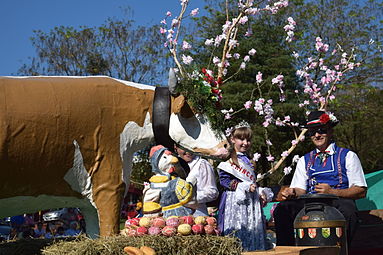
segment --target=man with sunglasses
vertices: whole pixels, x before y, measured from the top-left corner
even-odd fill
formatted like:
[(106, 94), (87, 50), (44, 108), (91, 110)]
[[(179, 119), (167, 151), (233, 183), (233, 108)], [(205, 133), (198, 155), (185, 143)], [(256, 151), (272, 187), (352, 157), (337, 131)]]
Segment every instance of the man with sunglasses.
[(308, 116), (308, 121), (304, 127), (308, 129), (308, 133), (312, 142), (316, 148), (299, 159), (290, 187), (281, 192), (283, 201), (279, 203), (274, 212), (274, 216), (276, 229), (277, 245), (282, 246), (291, 246), (295, 245), (293, 222), (299, 211), (303, 208), (304, 204), (303, 200), (296, 200), (298, 196), (309, 193), (332, 194), (340, 197), (333, 204), (344, 216), (347, 222), (347, 240), (349, 246), (356, 229), (358, 219), (357, 216), (357, 209), (354, 200), (365, 197), (367, 189), (367, 186), (360, 160), (356, 154), (348, 149), (338, 147), (333, 141), (333, 128), (338, 124), (338, 120), (332, 115), (330, 115), (323, 111), (313, 111)]

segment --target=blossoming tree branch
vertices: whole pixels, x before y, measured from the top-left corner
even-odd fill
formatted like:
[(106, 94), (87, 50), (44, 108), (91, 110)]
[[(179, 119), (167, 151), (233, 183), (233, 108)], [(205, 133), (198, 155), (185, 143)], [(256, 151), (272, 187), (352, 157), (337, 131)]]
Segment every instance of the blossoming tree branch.
[[(263, 95), (261, 87), (270, 86), (269, 93), (272, 89), (279, 92), (279, 103), (283, 103), (288, 99), (285, 92), (284, 75), (280, 74), (271, 79), (271, 84), (266, 84), (260, 71), (257, 72), (255, 86), (249, 98), (245, 100), (241, 109), (219, 109), (219, 103), (222, 98), (221, 86), (245, 68), (251, 57), (256, 57), (257, 50), (252, 48), (248, 50), (248, 54), (242, 57), (236, 50), (239, 45), (237, 38), (245, 25), (254, 17), (263, 13), (275, 14), (280, 10), (288, 6), (288, 0), (276, 1), (237, 0), (237, 12), (229, 12), (228, 5), (228, 0), (226, 0), (226, 20), (222, 27), (222, 33), (205, 39), (205, 45), (212, 50), (210, 60), (201, 71), (197, 70), (188, 71), (194, 60), (188, 53), (194, 47), (184, 39), (181, 44), (181, 24), (185, 18), (196, 16), (199, 12), (198, 8), (186, 12), (190, 0), (180, 0), (181, 9), (179, 15), (172, 18), (172, 13), (166, 12), (166, 18), (161, 21), (160, 33), (167, 37), (164, 46), (168, 48), (177, 67), (180, 80), (185, 83), (183, 94), (187, 96), (193, 96), (192, 91), (197, 91), (195, 97), (202, 95), (208, 95), (207, 100), (197, 102), (194, 110), (207, 111), (207, 107), (214, 106), (213, 111), (219, 112), (224, 120), (232, 119), (238, 113), (253, 108), (262, 121), (261, 125), (264, 129), (264, 137), (268, 155), (262, 155), (256, 151), (252, 160), (257, 161), (264, 156), (270, 164), (270, 169), (266, 172), (257, 176), (258, 182), (270, 175), (283, 165), (284, 161), (305, 138), (306, 129), (299, 130), (299, 124), (291, 120), (290, 116), (277, 117), (273, 108), (274, 103), (269, 94)], [(295, 94), (299, 100), (299, 107), (304, 108), (308, 112), (315, 109), (327, 111), (328, 106), (334, 99), (339, 84), (347, 77), (346, 73), (361, 65), (357, 62), (354, 52), (347, 53), (338, 45), (330, 51), (330, 46), (317, 37), (313, 43), (313, 55), (303, 60), (303, 66), (297, 69), (296, 74), (300, 81), (303, 92), (296, 90)], [(293, 130), (294, 138), (291, 142), (291, 146), (281, 154), (278, 161), (276, 156), (272, 154), (272, 142), (269, 138), (268, 128), (270, 125), (287, 126)], [(289, 43), (295, 40), (296, 23), (292, 17), (288, 17), (284, 29), (286, 33), (285, 42)], [(284, 167), (284, 175), (288, 175), (299, 157), (295, 155), (292, 161), (292, 165)], [(227, 77), (228, 69), (238, 62), (239, 67), (232, 76)], [(299, 54), (293, 51), (292, 56), (300, 60)], [(244, 36), (248, 37), (252, 36), (252, 32), (247, 30)], [(339, 62), (335, 65), (331, 65), (335, 58)], [(328, 112), (329, 118), (336, 118), (333, 114)], [(232, 18), (228, 13), (236, 13)], [(225, 132), (230, 133), (230, 127)], [(214, 54), (220, 51), (220, 55)]]

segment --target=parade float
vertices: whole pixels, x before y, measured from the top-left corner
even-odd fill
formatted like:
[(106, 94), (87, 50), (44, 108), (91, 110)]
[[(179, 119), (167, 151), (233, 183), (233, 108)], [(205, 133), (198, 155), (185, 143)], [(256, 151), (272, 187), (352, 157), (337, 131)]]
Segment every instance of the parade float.
[[(160, 201), (160, 191), (153, 185), (149, 184), (148, 189), (144, 189), (144, 216), (127, 220), (117, 236), (105, 237), (117, 233), (118, 203), (109, 208), (110, 202), (121, 200), (123, 187), (129, 181), (133, 151), (141, 148), (154, 138), (157, 144), (169, 147), (175, 142), (184, 148), (199, 154), (214, 157), (223, 156), (224, 144), (222, 137), (216, 140), (218, 130), (225, 126), (225, 121), (234, 118), (237, 113), (253, 108), (261, 121), (260, 125), (266, 129), (269, 125), (282, 126), (291, 128), (293, 135), (290, 146), (284, 150), (280, 157), (271, 154), (270, 148), (272, 144), (269, 133), (265, 131), (264, 139), (268, 149), (265, 155), (255, 152), (253, 160), (258, 161), (260, 157), (265, 157), (270, 164), (270, 170), (256, 176), (259, 182), (283, 166), (285, 176), (291, 171), (294, 161), (289, 165), (284, 164), (287, 157), (291, 156), (298, 144), (304, 140), (306, 129), (300, 130), (298, 122), (291, 120), (289, 116), (275, 116), (273, 108), (274, 101), (260, 90), (267, 82), (261, 71), (255, 74), (255, 90), (245, 100), (241, 109), (221, 109), (220, 104), (223, 98), (222, 87), (231, 77), (226, 77), (231, 62), (239, 62), (237, 73), (246, 68), (246, 63), (257, 54), (256, 49), (249, 49), (248, 54), (242, 57), (235, 51), (239, 43), (237, 37), (250, 18), (263, 12), (274, 14), (288, 5), (288, 1), (267, 1), (255, 4), (252, 0), (238, 1), (238, 11), (234, 17), (227, 16), (226, 22), (222, 26), (222, 33), (205, 41), (205, 45), (212, 48), (211, 62), (202, 68), (195, 69), (192, 65), (193, 58), (186, 53), (192, 46), (185, 40), (181, 43), (180, 32), (189, 1), (181, 0), (181, 12), (170, 22), (171, 12), (166, 14), (168, 21), (164, 21), (160, 31), (166, 38), (165, 44), (174, 60), (176, 71), (172, 73), (168, 88), (157, 89), (155, 93), (153, 88), (124, 82), (104, 77), (98, 88), (110, 82), (118, 91), (122, 85), (132, 86), (131, 90), (144, 91), (142, 98), (150, 97), (149, 105), (139, 106), (130, 111), (133, 123), (127, 126), (117, 120), (120, 127), (117, 131), (106, 122), (100, 126), (96, 126), (84, 135), (79, 133), (70, 145), (74, 147), (73, 153), (67, 157), (77, 164), (71, 168), (71, 174), (65, 177), (72, 183), (65, 183), (64, 195), (85, 195), (79, 206), (87, 206), (85, 211), (91, 210), (90, 217), (85, 216), (93, 238), (99, 233), (104, 237), (93, 239), (82, 237), (66, 241), (57, 240), (46, 242), (39, 247), (48, 245), (41, 254), (234, 254), (242, 254), (240, 240), (232, 236), (220, 236), (215, 217), (193, 217), (189, 213), (181, 216), (171, 215), (164, 216), (169, 205)], [(314, 44), (318, 54), (307, 60), (297, 74), (304, 84), (304, 95), (309, 99), (302, 102), (302, 107), (310, 106), (326, 111), (330, 101), (334, 99), (334, 93), (344, 74), (359, 66), (353, 53), (346, 53), (339, 47), (331, 52), (331, 56), (340, 53), (339, 65), (331, 67), (325, 65), (330, 47), (317, 37)], [(110, 174), (98, 174), (103, 161), (102, 152), (112, 152), (111, 165), (124, 170), (109, 180)], [(284, 89), (284, 76), (280, 74), (271, 79), (270, 90), (276, 90), (282, 103), (286, 99)], [(213, 130), (194, 140), (196, 130), (184, 130), (179, 127), (193, 126), (187, 119), (198, 119), (199, 127)], [(155, 100), (162, 94), (173, 99), (158, 113), (154, 113)], [(296, 23), (291, 16), (286, 22), (287, 41), (293, 40)], [(150, 183), (159, 183), (158, 179), (167, 184), (174, 180), (165, 168), (165, 174), (152, 171), (158, 176)], [(162, 114), (171, 111), (170, 126), (163, 123), (155, 124), (154, 120), (161, 120)], [(94, 161), (88, 162), (83, 161), (92, 156), (82, 157), (81, 150), (83, 145), (95, 156)], [(178, 203), (192, 206), (192, 189)], [(89, 81), (73, 78), (61, 78), (67, 82), (87, 85)], [(26, 128), (20, 122), (12, 133), (16, 138)], [(113, 181), (112, 190), (103, 190), (103, 180)], [(136, 96), (141, 93), (129, 91), (126, 95), (135, 93), (137, 102), (149, 101)], [(48, 169), (53, 169), (56, 158), (50, 157)], [(102, 128), (115, 131), (103, 137)], [(194, 181), (180, 178), (179, 182), (187, 185)], [(90, 180), (96, 180), (95, 188), (87, 186)], [(38, 78), (51, 84), (52, 78)], [(38, 79), (31, 78), (28, 83), (39, 83)], [(190, 12), (190, 16), (196, 15), (199, 11), (195, 9)], [(43, 200), (35, 200), (35, 204), (43, 205)], [(122, 158), (130, 162), (119, 162), (120, 152)], [(47, 139), (41, 132), (42, 144)], [(60, 114), (52, 110), (52, 114), (59, 118)], [(101, 190), (104, 196), (93, 195)], [(175, 120), (173, 114), (179, 116), (180, 121)], [(102, 176), (99, 181), (91, 176)], [(160, 129), (151, 130), (152, 124)], [(106, 201), (112, 196), (114, 201)], [(70, 205), (78, 205), (70, 200)], [(11, 81), (17, 85), (19, 80)], [(39, 194), (37, 189), (32, 195)], [(112, 143), (119, 145), (115, 149)], [(101, 205), (95, 207), (92, 202)], [(322, 75), (316, 74), (319, 69)], [(117, 104), (114, 110), (120, 109)], [(110, 135), (113, 139), (107, 140)], [(64, 194), (52, 194), (58, 196)]]

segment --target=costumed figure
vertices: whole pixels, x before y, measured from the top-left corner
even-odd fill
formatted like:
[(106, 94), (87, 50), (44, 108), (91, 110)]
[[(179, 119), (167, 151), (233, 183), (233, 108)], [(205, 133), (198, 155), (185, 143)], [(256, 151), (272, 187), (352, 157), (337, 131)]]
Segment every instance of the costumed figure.
[(302, 156), (298, 161), (290, 187), (286, 189), (282, 192), (282, 199), (287, 200), (278, 204), (274, 212), (274, 217), (276, 226), (277, 246), (285, 245), (289, 246), (295, 244), (293, 223), (296, 216), (303, 207), (305, 203), (300, 199), (295, 199), (299, 196), (308, 193), (331, 194), (340, 197), (333, 202), (333, 206), (341, 212), (347, 221), (347, 232), (348, 246), (350, 246), (352, 238), (355, 232), (358, 220), (355, 199), (363, 198), (367, 190), (367, 186), (360, 160), (356, 154), (348, 149), (339, 147), (333, 142), (333, 128), (339, 123), (335, 116), (322, 111), (313, 111), (308, 116), (308, 121), (304, 127), (308, 129), (308, 134), (316, 149)]
[(149, 179), (150, 183), (145, 186), (143, 193), (143, 214), (146, 216), (158, 216), (162, 214), (164, 217), (175, 216), (185, 216), (193, 214), (194, 209), (192, 209), (195, 203), (194, 202), (193, 184), (196, 180), (191, 180), (192, 183), (185, 181), (186, 176), (185, 172), (178, 163), (178, 160), (168, 149), (161, 145), (158, 145), (151, 148), (150, 155), (150, 160), (152, 168), (152, 172), (156, 174)]
[(220, 184), (224, 188), (219, 207), (218, 225), (221, 232), (225, 235), (233, 234), (241, 240), (244, 251), (260, 250), (264, 250), (268, 248), (266, 240), (266, 221), (264, 216), (262, 207), (265, 206), (266, 202), (271, 201), (273, 194), (271, 189), (258, 187), (256, 183), (256, 175), (253, 165), (245, 153), (250, 149), (252, 134), (249, 124), (245, 122), (241, 122), (232, 130), (230, 140), (233, 145), (234, 150), (229, 160), (218, 164)]

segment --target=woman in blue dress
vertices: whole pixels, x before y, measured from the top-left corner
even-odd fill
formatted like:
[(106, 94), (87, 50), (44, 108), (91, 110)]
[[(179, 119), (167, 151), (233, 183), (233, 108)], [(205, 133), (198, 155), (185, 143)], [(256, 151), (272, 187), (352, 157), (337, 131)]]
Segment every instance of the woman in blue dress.
[(245, 122), (241, 122), (232, 130), (230, 140), (234, 148), (234, 150), (229, 160), (218, 165), (220, 183), (224, 190), (219, 207), (219, 213), (218, 222), (219, 228), (223, 235), (228, 235), (233, 234), (241, 240), (244, 251), (263, 250), (268, 248), (266, 242), (266, 226), (262, 208), (268, 200), (270, 201), (273, 195), (269, 188), (261, 188), (256, 185), (256, 174), (253, 166), (246, 154), (251, 145), (252, 133), (249, 124)]

